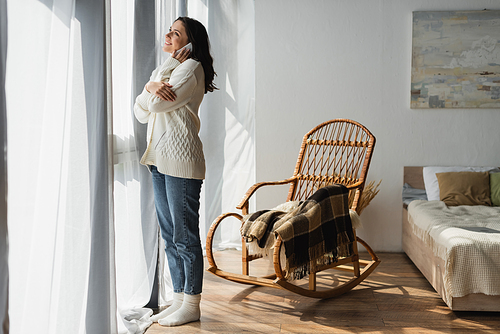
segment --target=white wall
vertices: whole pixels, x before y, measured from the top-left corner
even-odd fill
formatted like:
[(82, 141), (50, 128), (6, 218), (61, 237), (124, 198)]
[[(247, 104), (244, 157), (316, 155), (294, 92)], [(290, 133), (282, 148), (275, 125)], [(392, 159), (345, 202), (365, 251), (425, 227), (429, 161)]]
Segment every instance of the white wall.
[[(292, 176), (302, 136), (315, 125), (332, 118), (350, 118), (367, 126), (378, 139), (367, 181), (382, 179), (381, 191), (362, 215), (364, 227), (357, 233), (377, 251), (402, 251), (401, 240), (403, 166), (436, 165), (500, 165), (500, 109), (410, 110), (411, 45), (412, 37), (412, 11), (500, 9), (500, 1), (495, 0), (278, 0), (256, 0), (255, 10), (256, 30), (256, 145), (257, 181), (281, 180)], [(263, 208), (284, 201), (287, 188), (279, 191), (268, 190), (258, 191), (257, 206)]]

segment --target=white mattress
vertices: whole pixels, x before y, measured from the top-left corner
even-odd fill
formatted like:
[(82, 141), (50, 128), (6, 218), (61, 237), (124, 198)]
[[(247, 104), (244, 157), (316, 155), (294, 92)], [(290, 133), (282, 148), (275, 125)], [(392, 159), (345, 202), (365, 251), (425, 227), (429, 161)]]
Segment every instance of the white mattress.
[(472, 293), (483, 293), (487, 295), (500, 295), (500, 207), (476, 206), (464, 206), (448, 207), (441, 201), (429, 201), (417, 200), (410, 203), (408, 207), (409, 221), (416, 236), (432, 249), (435, 255), (445, 260), (445, 282), (446, 298), (455, 297), (462, 297)]

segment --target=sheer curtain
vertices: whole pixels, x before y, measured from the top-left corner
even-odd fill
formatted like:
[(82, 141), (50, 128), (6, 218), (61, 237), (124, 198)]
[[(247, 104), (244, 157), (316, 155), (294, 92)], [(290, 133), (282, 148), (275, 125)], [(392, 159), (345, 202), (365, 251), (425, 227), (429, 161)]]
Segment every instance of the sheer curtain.
[(0, 228), (0, 334), (7, 334), (9, 331), (8, 304), (8, 284), (9, 280), (8, 259), (8, 242), (7, 219), (7, 126), (5, 96), (5, 85), (7, 42), (7, 13), (6, 0), (0, 0), (0, 149)]
[[(117, 300), (119, 316), (118, 326), (120, 333), (142, 333), (151, 323), (148, 319), (152, 311), (145, 307), (153, 296), (151, 307), (157, 306), (158, 292), (157, 266), (162, 250), (154, 204), (151, 176), (147, 168), (139, 164), (140, 158), (146, 147), (146, 126), (137, 122), (133, 114), (133, 105), (136, 97), (141, 92), (151, 73), (160, 61), (157, 55), (158, 43), (156, 35), (158, 9), (171, 12), (171, 1), (139, 0), (112, 0), (111, 5), (113, 105), (114, 165), (114, 194), (116, 242)], [(170, 300), (168, 285), (169, 277), (164, 278), (165, 303)]]
[[(203, 241), (213, 220), (222, 213), (236, 210), (235, 208), (248, 188), (255, 183), (255, 136), (254, 132), (255, 106), (255, 44), (254, 1), (223, 0), (219, 1), (197, 0), (188, 0), (188, 15), (199, 20), (207, 27), (210, 38), (215, 71), (217, 72), (216, 83), (219, 90), (206, 95), (201, 107), (200, 114), (202, 126), (201, 133), (207, 166), (206, 179), (204, 185), (201, 212), (202, 224), (201, 231)], [(214, 240), (214, 246), (221, 249), (241, 247), (240, 226), (237, 222), (222, 223), (219, 233)], [(252, 201), (250, 209), (255, 209)]]
[[(168, 56), (160, 51), (165, 32), (181, 10), (204, 23), (210, 34), (219, 90), (206, 96), (201, 109), (202, 127), (201, 134), (207, 159), (207, 177), (203, 190), (201, 221), (202, 240), (214, 218), (224, 211), (232, 211), (244, 192), (254, 181), (253, 102), (254, 98), (253, 1), (222, 0), (216, 1), (190, 0), (180, 7), (177, 0), (8, 0), (8, 13), (5, 9), (5, 0), (1, 0), (1, 55), (5, 52), (5, 13), (9, 19), (9, 41), (6, 86), (9, 149), (8, 154), (9, 209), (8, 214), (10, 287), (9, 314), (12, 333), (142, 333), (151, 323), (147, 320), (151, 310), (145, 307), (151, 299), (157, 299), (158, 293), (154, 291), (160, 281), (159, 304), (163, 307), (171, 298), (170, 281), (156, 219), (149, 171), (138, 163), (146, 144), (146, 128), (134, 120), (132, 108), (135, 99), (147, 81), (152, 70)], [(239, 247), (239, 225), (227, 225), (215, 241), (220, 248)], [(4, 217), (7, 209), (2, 208), (0, 255), (7, 255), (7, 235)], [(0, 315), (4, 318), (8, 298), (0, 290)], [(9, 274), (0, 259), (2, 271), (0, 282), (4, 288)], [(111, 43), (106, 38), (106, 31), (111, 31)], [(113, 141), (113, 152), (109, 148), (109, 138)], [(109, 82), (112, 78), (112, 96)]]
[(9, 40), (7, 71), (7, 103), (8, 129), (9, 206), (8, 217), (9, 237), (10, 301), (9, 310), (12, 333), (116, 333), (116, 317), (113, 226), (110, 216), (110, 188), (108, 154), (108, 125), (105, 50), (105, 2), (101, 0), (16, 0), (8, 2)]

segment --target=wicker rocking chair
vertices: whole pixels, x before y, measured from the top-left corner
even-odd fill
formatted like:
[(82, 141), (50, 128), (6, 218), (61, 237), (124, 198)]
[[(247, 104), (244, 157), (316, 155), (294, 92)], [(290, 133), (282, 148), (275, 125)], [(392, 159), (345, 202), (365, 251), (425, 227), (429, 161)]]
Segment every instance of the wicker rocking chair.
[[(255, 184), (247, 191), (237, 209), (242, 210), (242, 215), (236, 213), (226, 213), (219, 216), (213, 223), (208, 233), (206, 245), (207, 257), (210, 267), (206, 270), (222, 278), (240, 283), (284, 289), (302, 295), (315, 298), (329, 298), (340, 295), (352, 289), (359, 284), (376, 268), (380, 261), (368, 244), (354, 234), (357, 241), (353, 245), (353, 256), (342, 258), (332, 264), (319, 266), (311, 264), (311, 272), (309, 276), (309, 282), (301, 285), (286, 280), (280, 258), (282, 239), (278, 236), (275, 242), (273, 253), (274, 274), (262, 277), (249, 276), (249, 264), (262, 256), (249, 254), (248, 247), (242, 237), (242, 274), (237, 274), (224, 271), (219, 269), (214, 258), (212, 248), (214, 236), (219, 225), (224, 219), (232, 216), (242, 221), (242, 216), (248, 214), (249, 198), (262, 186), (290, 184), (287, 201), (298, 201), (305, 200), (319, 188), (336, 183), (346, 186), (353, 197), (351, 209), (356, 211), (363, 191), (375, 141), (375, 137), (362, 125), (354, 121), (345, 119), (335, 119), (321, 124), (309, 131), (304, 137), (293, 176), (285, 180), (274, 182), (264, 182)], [(327, 269), (341, 270), (345, 276), (341, 279), (333, 279), (338, 282), (334, 287), (330, 284), (327, 288), (317, 289), (316, 274)], [(358, 243), (366, 249), (372, 260), (360, 260), (358, 250)], [(345, 278), (346, 270), (352, 274)]]

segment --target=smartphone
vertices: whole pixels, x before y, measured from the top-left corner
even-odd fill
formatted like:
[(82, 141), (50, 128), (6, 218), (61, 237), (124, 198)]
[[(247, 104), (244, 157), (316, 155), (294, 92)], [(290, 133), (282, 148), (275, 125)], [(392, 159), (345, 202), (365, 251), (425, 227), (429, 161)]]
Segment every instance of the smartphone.
[(182, 48), (178, 50), (174, 53), (173, 57), (176, 57), (180, 51), (186, 48), (187, 49), (191, 52), (192, 50), (192, 45), (193, 44), (189, 43)]

